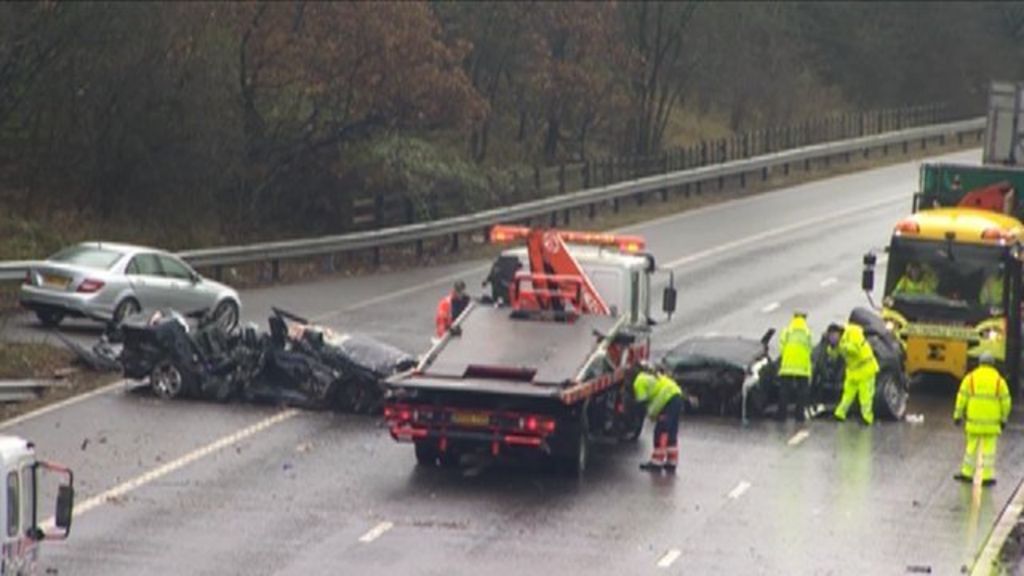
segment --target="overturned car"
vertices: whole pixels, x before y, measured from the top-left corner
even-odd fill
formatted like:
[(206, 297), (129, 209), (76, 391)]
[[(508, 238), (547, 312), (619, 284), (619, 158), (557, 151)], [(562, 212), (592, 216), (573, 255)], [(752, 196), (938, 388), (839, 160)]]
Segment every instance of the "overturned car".
[[(778, 359), (772, 356), (769, 345), (775, 330), (770, 330), (759, 340), (742, 337), (697, 337), (686, 340), (668, 352), (660, 361), (660, 366), (682, 386), (687, 399), (685, 406), (689, 411), (746, 418), (760, 416), (775, 410), (779, 399), (779, 388), (777, 380)], [(874, 412), (885, 419), (902, 420), (906, 413), (909, 385), (903, 369), (902, 349), (876, 314), (866, 308), (855, 308), (848, 320), (861, 326), (879, 364), (879, 372), (876, 377)], [(827, 335), (823, 335), (812, 352), (813, 372), (808, 401), (814, 415), (830, 413), (841, 397), (844, 375), (843, 360), (837, 355), (828, 353)]]

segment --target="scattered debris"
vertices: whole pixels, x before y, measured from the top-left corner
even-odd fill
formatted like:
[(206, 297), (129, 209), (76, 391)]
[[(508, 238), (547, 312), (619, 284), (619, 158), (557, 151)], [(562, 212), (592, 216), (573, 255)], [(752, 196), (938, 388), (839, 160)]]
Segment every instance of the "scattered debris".
[(906, 569), (906, 573), (914, 573), (929, 574), (933, 572), (931, 566), (923, 565), (908, 565)]
[(304, 453), (309, 452), (312, 448), (312, 443), (308, 442), (305, 442), (300, 444), (296, 447), (296, 451), (300, 453)]
[(923, 424), (925, 419), (924, 414), (907, 414), (905, 417), (905, 421), (911, 424)]

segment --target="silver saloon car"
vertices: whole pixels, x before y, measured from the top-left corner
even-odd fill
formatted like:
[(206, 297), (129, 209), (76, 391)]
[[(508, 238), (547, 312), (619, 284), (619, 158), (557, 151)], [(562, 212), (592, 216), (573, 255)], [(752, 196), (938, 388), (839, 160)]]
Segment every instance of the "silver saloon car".
[(240, 312), (240, 297), (234, 289), (201, 276), (179, 258), (164, 251), (131, 245), (102, 242), (86, 242), (66, 248), (32, 267), (28, 272), (20, 291), (19, 299), (22, 306), (33, 311), (44, 325), (55, 326), (66, 317), (83, 317), (105, 322), (119, 323), (125, 316), (146, 309), (172, 308), (187, 313), (203, 310), (210, 310), (225, 327), (233, 328), (237, 324)]

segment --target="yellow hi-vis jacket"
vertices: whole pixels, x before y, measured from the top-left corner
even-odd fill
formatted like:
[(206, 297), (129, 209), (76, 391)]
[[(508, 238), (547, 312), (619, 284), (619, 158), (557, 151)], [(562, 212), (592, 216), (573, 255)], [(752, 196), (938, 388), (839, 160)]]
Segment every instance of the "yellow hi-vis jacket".
[(869, 343), (866, 339), (862, 327), (853, 323), (847, 323), (842, 336), (839, 341), (838, 346), (839, 353), (843, 356), (845, 364), (846, 378), (858, 380), (873, 378), (879, 370), (879, 366)]
[(633, 381), (634, 396), (638, 402), (647, 402), (647, 416), (652, 417), (660, 413), (672, 398), (681, 395), (681, 390), (679, 386), (673, 379), (666, 375), (656, 376), (647, 372), (640, 372)]
[(962, 419), (966, 413), (966, 432), (970, 434), (989, 435), (997, 435), (1001, 433), (1001, 425), (1006, 423), (1011, 409), (1011, 397), (1006, 382), (993, 366), (982, 365), (965, 376), (961, 383), (957, 397), (954, 413), (954, 419)]
[(810, 378), (812, 369), (812, 362), (811, 358), (813, 345), (811, 332), (804, 317), (795, 316), (780, 336), (781, 360), (778, 375), (783, 376), (794, 376)]

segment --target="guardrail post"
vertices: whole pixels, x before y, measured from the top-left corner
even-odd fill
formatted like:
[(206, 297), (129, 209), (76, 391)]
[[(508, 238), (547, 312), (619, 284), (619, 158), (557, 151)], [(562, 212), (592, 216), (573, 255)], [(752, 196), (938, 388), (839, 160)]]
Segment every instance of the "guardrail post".
[(277, 258), (271, 261), (271, 281), (276, 282), (280, 280), (280, 262)]
[[(768, 167), (764, 167), (761, 171), (762, 178), (762, 182), (767, 181), (769, 174), (769, 169)], [(786, 166), (788, 167), (788, 163)]]
[(592, 220), (596, 217), (596, 204), (591, 202), (588, 206), (588, 217), (591, 221)]
[(921, 141), (921, 150), (927, 150), (927, 138), (922, 138)]
[(584, 161), (581, 173), (582, 177), (582, 181), (583, 189), (589, 189), (591, 186), (591, 175), (590, 171), (591, 165), (589, 161)]
[(459, 248), (459, 236), (458, 232), (453, 232), (451, 239), (451, 252), (458, 252)]
[(749, 137), (749, 133), (744, 133), (742, 136), (742, 154), (744, 158), (750, 158)]
[(564, 194), (566, 191), (566, 181), (565, 164), (563, 160), (559, 166), (558, 176), (559, 184), (559, 194)]
[(788, 162), (783, 164), (783, 174), (784, 176), (788, 176), (790, 172), (790, 165)]
[(563, 226), (567, 226), (570, 224), (571, 208), (567, 208), (563, 210)]
[(415, 222), (415, 212), (413, 203), (411, 199), (408, 195), (404, 195), (405, 218), (406, 224), (411, 224)]
[(746, 187), (746, 173), (744, 172), (739, 174), (740, 185), (741, 189)]
[(378, 193), (374, 197), (374, 207), (375, 227), (382, 228), (386, 226), (384, 208), (384, 201), (383, 194)]
[(533, 165), (533, 178), (534, 188), (535, 192), (539, 195), (541, 188), (541, 180), (540, 169), (537, 165)]
[(706, 166), (708, 163), (708, 147), (706, 141), (702, 141), (700, 144), (700, 166)]
[(380, 268), (382, 259), (381, 248), (380, 246), (375, 246), (372, 251), (372, 259), (374, 268)]
[(219, 265), (213, 266), (213, 278), (218, 281), (221, 281), (223, 277), (223, 266)]
[(613, 213), (618, 214), (620, 210), (620, 199), (617, 197), (612, 200)]
[(424, 243), (423, 239), (418, 239), (415, 244), (416, 255), (417, 259), (422, 259), (424, 251)]

